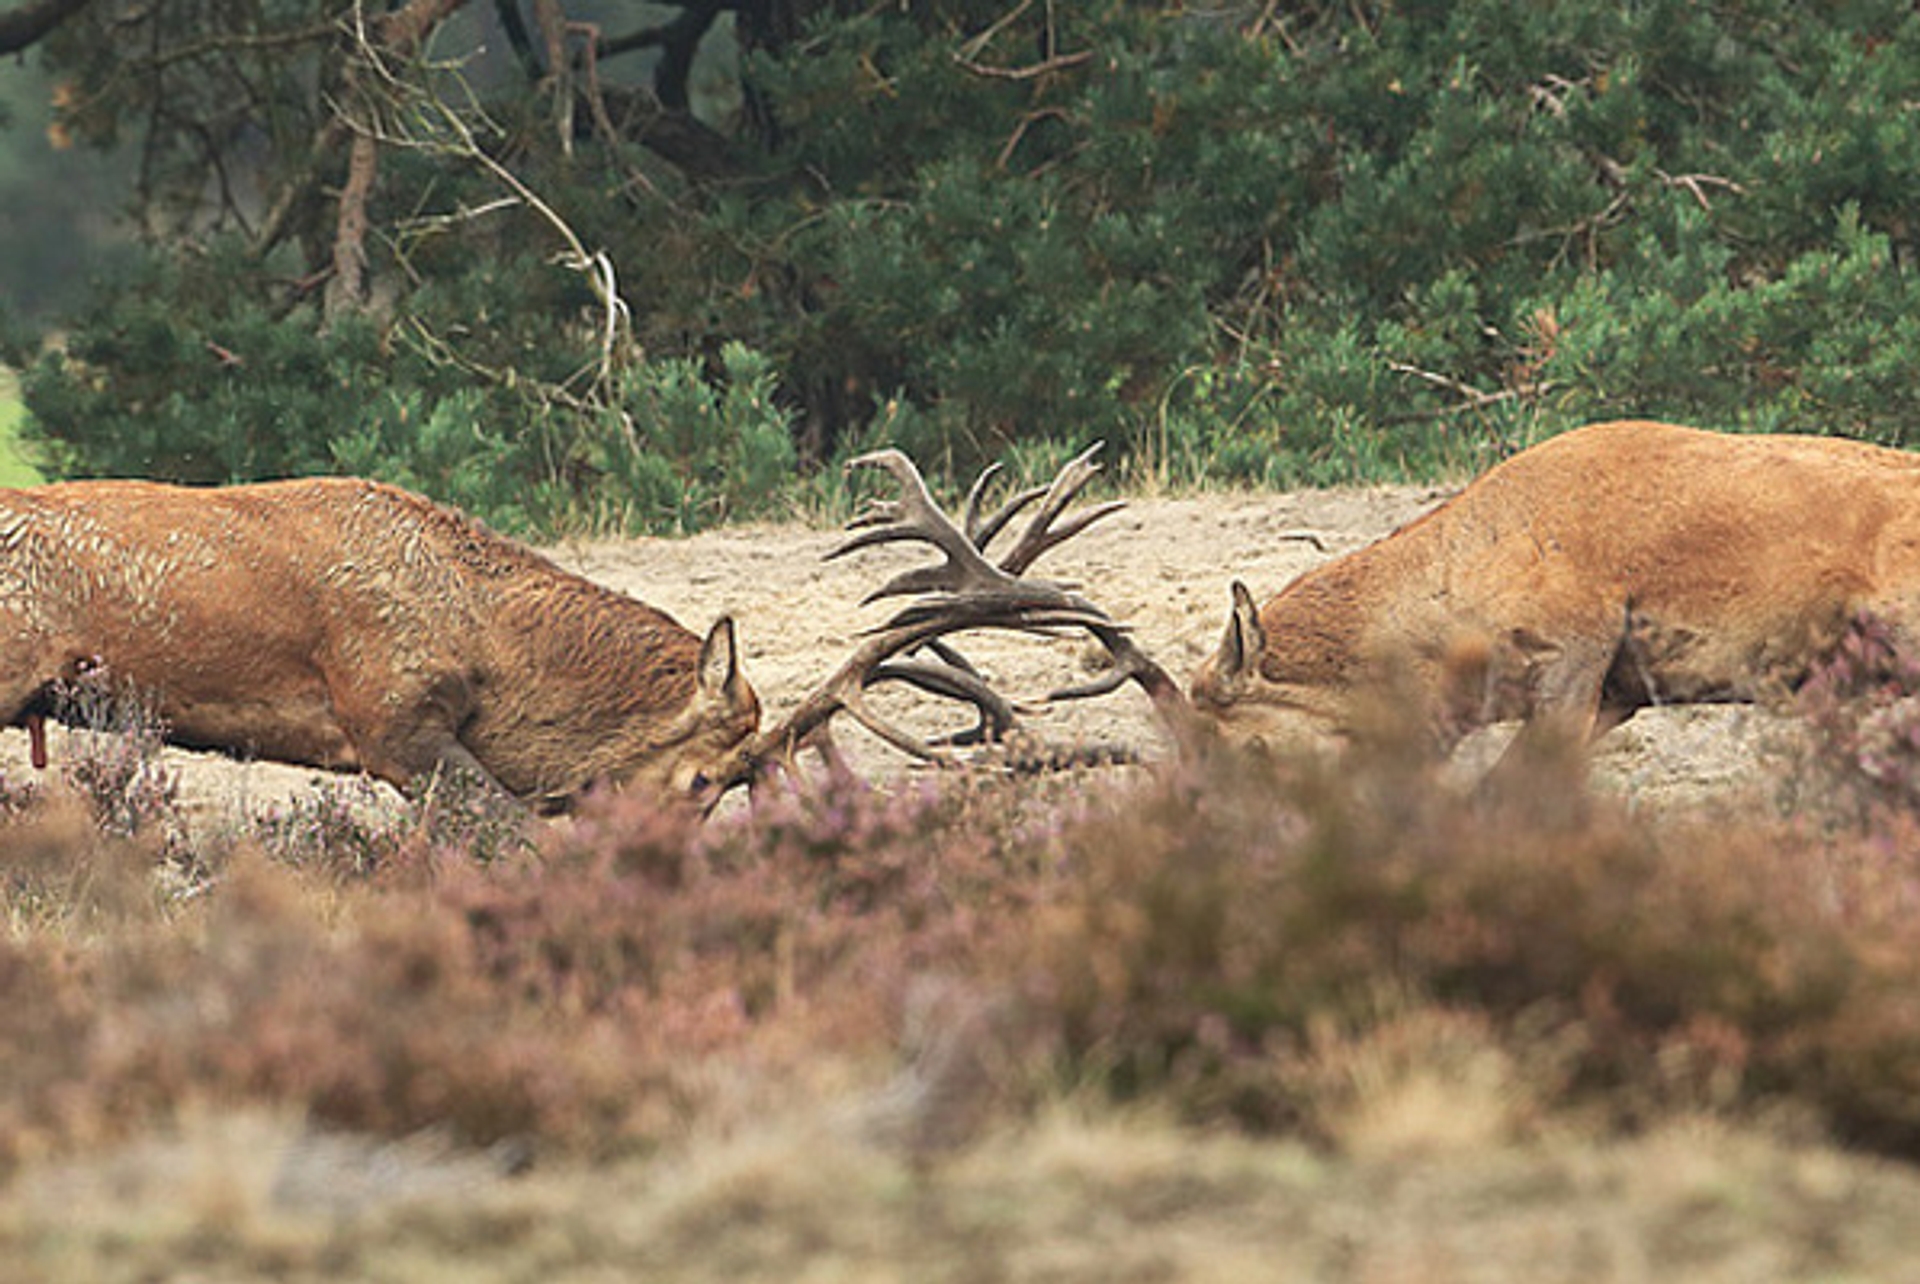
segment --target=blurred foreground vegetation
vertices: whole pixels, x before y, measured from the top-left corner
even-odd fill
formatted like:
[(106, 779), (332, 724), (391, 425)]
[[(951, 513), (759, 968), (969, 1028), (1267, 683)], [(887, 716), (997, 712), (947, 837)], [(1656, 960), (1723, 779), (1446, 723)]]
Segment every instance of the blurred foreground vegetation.
[(1160, 1261), (1163, 1278), (1233, 1278), (1250, 1260), (1332, 1280), (1361, 1259), (1433, 1279), (1608, 1278), (1888, 1278), (1917, 1246), (1909, 1215), (1920, 1157), (1920, 843), (1914, 842), (1915, 710), (1886, 691), (1892, 657), (1869, 630), (1810, 689), (1808, 756), (1770, 764), (1823, 805), (1648, 824), (1588, 790), (1580, 754), (1544, 754), (1478, 797), (1443, 783), (1422, 756), (1390, 735), (1335, 763), (1254, 761), (1218, 753), (1142, 771), (1020, 779), (957, 771), (880, 786), (829, 773), (704, 823), (635, 798), (601, 797), (570, 822), (530, 822), (448, 789), (399, 804), (345, 780), (249, 816), (188, 814), (139, 710), (58, 742), (54, 776), (6, 781), (0, 860), (8, 919), (0, 957), (0, 1252), (53, 1278), (157, 1278), (167, 1270), (333, 1277), (583, 1278), (613, 1268), (692, 1278), (794, 1278), (821, 1261), (883, 1277), (1030, 1278), (1036, 1262), (1079, 1263), (1061, 1278), (1109, 1278), (1119, 1263)]
[(1023, 4), (949, 0), (903, 7), (806, 0), (682, 8), (568, 29), (558, 64), (520, 8), (417, 3), (428, 33), (416, 48), (385, 28), (339, 40), (342, 2), (82, 11), (38, 51), (60, 87), (57, 128), (74, 147), (139, 144), (143, 266), (105, 281), (61, 327), (63, 350), (35, 356), (36, 325), (13, 327), (36, 434), (58, 471), (226, 480), (339, 469), (385, 475), (518, 528), (688, 529), (830, 491), (834, 459), (884, 440), (945, 471), (1107, 436), (1135, 480), (1162, 484), (1331, 482), (1475, 468), (1545, 434), (1600, 416), (1649, 415), (1726, 428), (1819, 431), (1903, 444), (1915, 430), (1914, 210), (1920, 191), (1920, 14), (1887, 0), (1810, 7), (1771, 0), (1691, 4)]

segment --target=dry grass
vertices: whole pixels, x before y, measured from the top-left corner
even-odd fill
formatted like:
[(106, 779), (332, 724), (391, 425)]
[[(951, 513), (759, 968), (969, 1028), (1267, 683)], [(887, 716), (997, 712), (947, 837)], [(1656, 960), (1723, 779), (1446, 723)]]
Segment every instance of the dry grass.
[(1296, 1142), (1200, 1131), (1097, 1107), (1090, 1115), (1058, 1108), (929, 1169), (833, 1125), (831, 1111), (767, 1121), (732, 1136), (698, 1139), (652, 1160), (543, 1170), (511, 1179), (427, 1141), (385, 1145), (313, 1134), (288, 1120), (259, 1116), (198, 1120), (131, 1148), (17, 1181), (0, 1213), (0, 1249), (22, 1278), (99, 1282), (148, 1280), (593, 1281), (616, 1279), (774, 1281), (1232, 1281), (1605, 1282), (1903, 1279), (1910, 1274), (1920, 1238), (1910, 1221), (1920, 1182), (1909, 1170), (1706, 1120), (1673, 1119), (1647, 1135), (1617, 1140), (1566, 1135), (1522, 1146), (1468, 1142), (1409, 1157), (1327, 1155)]
[[(0, 1257), (27, 1279), (1457, 1280), (1892, 1279), (1920, 1260), (1920, 1234), (1907, 1229), (1920, 1155), (1920, 849), (1886, 806), (1803, 823), (1650, 827), (1586, 792), (1578, 766), (1549, 755), (1482, 797), (1461, 793), (1390, 742), (1336, 765), (1221, 761), (1153, 772), (1016, 781), (829, 779), (710, 824), (613, 798), (526, 841), (450, 796), (383, 811), (325, 795), (248, 830), (198, 834), (111, 736), (87, 788), (14, 792), (0, 842), (8, 918), (0, 945)], [(103, 799), (108, 778), (150, 783)]]

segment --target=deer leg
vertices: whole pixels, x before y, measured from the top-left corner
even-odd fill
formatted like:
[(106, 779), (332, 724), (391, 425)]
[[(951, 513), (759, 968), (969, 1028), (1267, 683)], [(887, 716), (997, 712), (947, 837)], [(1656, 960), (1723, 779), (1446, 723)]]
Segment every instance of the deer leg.
[(369, 764), (390, 765), (396, 774), (404, 774), (410, 782), (438, 775), (467, 774), (484, 781), (493, 782), (492, 775), (460, 740), (452, 729), (434, 717), (391, 729), (368, 749)]
[[(44, 770), (48, 763), (45, 723), (51, 709), (50, 688), (59, 675), (49, 672), (47, 647), (24, 639), (18, 639), (0, 653), (0, 674), (14, 675), (0, 680), (0, 726), (21, 726), (28, 732), (30, 760), (35, 770)], [(9, 621), (0, 618), (0, 630), (10, 629)]]
[(24, 698), (6, 701), (0, 709), (11, 710), (11, 716), (0, 717), (0, 725), (24, 727), (29, 737), (29, 756), (31, 764), (36, 771), (46, 770), (49, 761), (45, 727), (47, 714), (44, 710), (44, 700), (40, 692), (36, 691)]
[(1606, 676), (1618, 650), (1618, 639), (1578, 637), (1570, 642), (1549, 641), (1544, 634), (1517, 628), (1510, 640), (1523, 657), (1524, 721), (1519, 732), (1505, 749), (1491, 774), (1503, 777), (1513, 774), (1516, 765), (1538, 755), (1585, 744), (1618, 723), (1611, 709), (1602, 710), (1602, 697)]
[(329, 696), (336, 717), (364, 769), (405, 792), (428, 780), (458, 776), (471, 777), (488, 790), (510, 798), (514, 796), (460, 738), (458, 729), (469, 721), (474, 705), (469, 684), (460, 677), (440, 677), (409, 684), (413, 689), (397, 696), (389, 690), (329, 683)]
[(513, 794), (447, 725), (435, 718), (409, 724), (359, 742), (365, 769), (408, 793), (437, 781), (463, 778), (476, 782), (482, 790), (506, 800), (519, 801)]
[[(507, 789), (489, 769), (456, 736), (442, 746), (430, 771), (420, 774), (419, 778), (431, 780), (465, 779), (475, 783), (485, 793), (518, 807), (525, 802)], [(542, 811), (566, 809), (569, 800), (537, 799), (536, 803)]]

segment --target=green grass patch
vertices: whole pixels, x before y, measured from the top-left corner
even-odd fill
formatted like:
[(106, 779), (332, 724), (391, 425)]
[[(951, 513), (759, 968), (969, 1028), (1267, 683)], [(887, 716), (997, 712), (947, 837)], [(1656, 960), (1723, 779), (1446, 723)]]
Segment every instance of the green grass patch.
[(20, 396), (18, 376), (13, 372), (0, 367), (0, 486), (22, 486), (38, 484), (44, 479), (35, 467), (24, 458), (18, 434), (26, 418), (26, 410)]

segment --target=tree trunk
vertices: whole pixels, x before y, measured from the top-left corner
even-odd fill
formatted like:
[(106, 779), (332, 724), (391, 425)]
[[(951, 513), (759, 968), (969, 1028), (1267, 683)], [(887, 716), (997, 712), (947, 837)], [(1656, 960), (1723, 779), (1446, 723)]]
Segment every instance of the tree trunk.
[(90, 0), (31, 0), (26, 4), (0, 13), (0, 54), (18, 53), (32, 46), (86, 6)]

